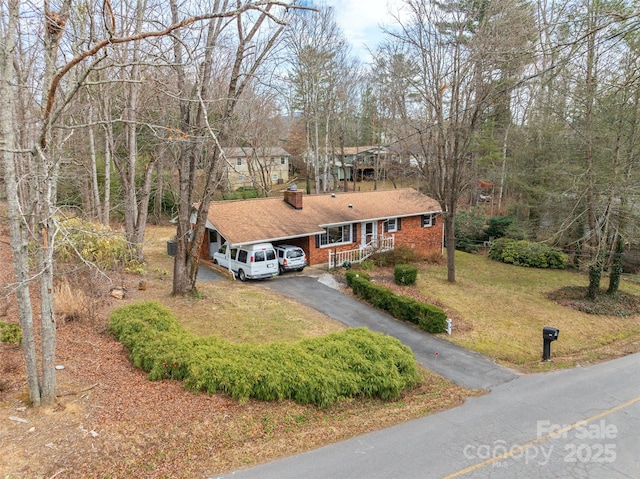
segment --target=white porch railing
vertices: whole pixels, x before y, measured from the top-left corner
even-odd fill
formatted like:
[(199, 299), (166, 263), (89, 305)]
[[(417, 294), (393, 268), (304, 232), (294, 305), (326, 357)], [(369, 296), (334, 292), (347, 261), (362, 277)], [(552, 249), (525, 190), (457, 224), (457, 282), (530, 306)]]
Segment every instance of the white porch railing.
[(363, 261), (374, 254), (393, 250), (395, 245), (395, 235), (390, 236), (380, 236), (374, 239), (369, 243), (364, 246), (356, 249), (338, 252), (329, 250), (328, 255), (328, 265), (329, 269), (341, 266), (346, 262), (350, 264), (359, 263)]

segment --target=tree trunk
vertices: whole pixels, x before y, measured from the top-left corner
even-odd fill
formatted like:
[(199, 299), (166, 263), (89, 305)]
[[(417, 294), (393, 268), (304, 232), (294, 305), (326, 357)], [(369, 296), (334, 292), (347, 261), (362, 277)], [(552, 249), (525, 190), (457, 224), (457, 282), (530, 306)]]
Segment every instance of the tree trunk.
[(110, 222), (110, 206), (111, 184), (111, 175), (112, 155), (115, 150), (113, 128), (111, 121), (111, 116), (110, 112), (111, 106), (110, 98), (105, 95), (102, 99), (101, 105), (102, 113), (102, 118), (104, 122), (105, 159), (104, 182), (104, 193), (102, 215), (102, 221), (104, 225), (109, 226)]
[(613, 258), (610, 271), (609, 282), (607, 293), (611, 295), (618, 292), (623, 269), (624, 240), (621, 234), (617, 234)]
[(453, 284), (456, 280), (455, 267), (455, 215), (448, 212), (444, 212), (443, 215), (445, 240), (447, 256), (447, 281)]
[[(127, 154), (126, 167), (118, 168), (121, 174), (125, 211), (125, 236), (134, 250), (134, 254), (138, 261), (143, 262), (142, 245), (146, 223), (140, 223), (141, 218), (146, 222), (147, 211), (140, 211), (144, 206), (141, 200), (139, 205), (138, 200), (136, 179), (138, 156), (137, 129), (137, 121), (138, 99), (141, 86), (140, 77), (140, 40), (133, 41), (132, 64), (130, 78), (127, 87), (127, 97), (124, 117), (127, 121), (125, 128), (127, 147)], [(136, 6), (136, 19), (135, 34), (141, 34), (144, 18), (144, 0), (138, 0)]]
[(8, 219), (18, 307), (19, 320), (22, 331), (22, 347), (26, 365), (29, 396), (32, 405), (36, 407), (41, 406), (40, 384), (34, 333), (33, 314), (29, 284), (30, 276), (29, 272), (28, 241), (22, 220), (19, 198), (16, 164), (16, 145), (13, 121), (14, 99), (12, 88), (15, 75), (13, 54), (16, 43), (17, 27), (19, 12), (19, 0), (12, 0), (8, 2), (9, 14), (5, 40), (1, 43), (0, 58), (0, 136), (2, 140), (2, 157), (8, 207)]
[(88, 121), (89, 125), (88, 130), (88, 138), (90, 153), (90, 185), (91, 215), (100, 221), (102, 220), (102, 210), (101, 206), (97, 172), (96, 149), (95, 138), (93, 126), (93, 105), (89, 104), (89, 116)]
[(595, 37), (596, 33), (594, 19), (596, 15), (595, 6), (598, 0), (592, 3), (588, 13), (589, 19), (589, 33), (587, 39), (586, 75), (585, 80), (585, 132), (586, 144), (585, 161), (586, 190), (585, 195), (586, 199), (587, 219), (589, 230), (589, 242), (591, 254), (589, 269), (589, 282), (587, 298), (594, 301), (599, 291), (604, 262), (602, 256), (601, 236), (597, 230), (596, 213), (596, 198), (594, 182), (593, 131), (593, 110), (595, 101), (596, 79), (595, 74), (596, 62)]
[(163, 168), (163, 164), (162, 157), (159, 157), (155, 163), (156, 169), (156, 186), (154, 200), (154, 210), (153, 208), (155, 223), (160, 224), (161, 219), (163, 212), (164, 186)]

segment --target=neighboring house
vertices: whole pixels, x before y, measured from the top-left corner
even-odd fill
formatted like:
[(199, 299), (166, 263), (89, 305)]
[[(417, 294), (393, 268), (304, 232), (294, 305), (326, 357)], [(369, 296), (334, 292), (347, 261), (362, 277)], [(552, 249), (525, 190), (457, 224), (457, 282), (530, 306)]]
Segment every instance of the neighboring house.
[(223, 182), (228, 189), (233, 190), (243, 187), (253, 188), (262, 185), (283, 184), (289, 182), (289, 165), (290, 155), (287, 151), (280, 147), (251, 148), (247, 147), (230, 147), (224, 149), (227, 160), (227, 165)]
[(306, 195), (292, 187), (284, 192), (284, 197), (273, 197), (244, 200), (211, 202), (207, 222), (207, 233), (201, 249), (202, 257), (209, 258), (225, 243), (235, 246), (264, 242), (296, 245), (304, 250), (310, 265), (323, 264), (339, 266), (345, 261), (358, 262), (374, 252), (388, 250), (400, 245), (405, 245), (423, 256), (435, 253), (441, 254), (443, 246), (443, 231), (440, 206), (437, 201), (412, 189), (403, 189), (355, 193), (341, 193), (322, 195)]
[(336, 165), (335, 170), (338, 180), (342, 181), (346, 178), (348, 181), (372, 179), (376, 178), (376, 172), (378, 178), (384, 178), (386, 169), (390, 160), (387, 146), (360, 146), (358, 147), (347, 147), (343, 149), (342, 154), (339, 149), (336, 156)]

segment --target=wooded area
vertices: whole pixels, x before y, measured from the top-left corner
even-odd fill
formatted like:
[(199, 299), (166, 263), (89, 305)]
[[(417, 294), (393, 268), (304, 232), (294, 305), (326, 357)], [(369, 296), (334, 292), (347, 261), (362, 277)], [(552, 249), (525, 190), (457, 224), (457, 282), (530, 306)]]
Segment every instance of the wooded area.
[[(225, 154), (225, 147), (284, 148), (296, 159), (294, 174), (315, 194), (342, 187), (336, 174), (346, 147), (385, 146), (390, 152), (385, 179), (414, 183), (420, 190), (438, 200), (444, 212), (449, 281), (455, 281), (455, 213), (483, 201), (489, 213), (515, 217), (529, 238), (571, 251), (578, 265), (589, 270), (589, 296), (596, 297), (604, 269), (619, 273), (624, 249), (637, 247), (638, 157), (640, 13), (632, 0), (569, 0), (554, 2), (515, 0), (457, 1), (445, 3), (405, 0), (379, 45), (370, 45), (373, 61), (366, 65), (353, 56), (331, 8), (310, 8), (307, 2), (213, 0), (209, 2), (75, 2), (68, 0), (38, 3), (0, 0), (0, 144), (20, 316), (32, 404), (50, 404), (55, 398), (54, 244), (66, 236), (60, 220), (71, 213), (106, 224), (122, 224), (135, 259), (144, 261), (142, 247), (146, 223), (168, 216), (177, 220), (177, 248), (173, 279), (174, 295), (195, 291), (199, 245), (203, 236), (209, 202), (226, 188), (223, 171), (235, 165)], [(251, 181), (270, 192), (265, 166), (255, 165)], [(38, 361), (33, 330), (42, 328), (42, 352)], [(199, 204), (195, 230), (191, 238), (191, 207)], [(39, 307), (32, 307), (32, 289), (38, 290)]]

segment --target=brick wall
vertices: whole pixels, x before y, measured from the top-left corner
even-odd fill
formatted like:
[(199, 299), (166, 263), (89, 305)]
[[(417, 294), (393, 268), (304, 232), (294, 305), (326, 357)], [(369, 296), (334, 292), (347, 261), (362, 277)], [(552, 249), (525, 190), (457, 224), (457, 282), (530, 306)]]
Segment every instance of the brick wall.
[[(378, 234), (388, 236), (394, 235), (396, 247), (403, 244), (414, 250), (417, 254), (425, 257), (431, 254), (441, 254), (442, 250), (443, 230), (442, 217), (438, 214), (435, 226), (422, 227), (422, 217), (420, 216), (402, 218), (401, 223), (401, 228), (398, 232), (386, 233), (383, 232), (383, 222), (378, 223)], [(315, 248), (315, 237), (304, 238), (304, 241), (290, 242), (303, 248), (307, 255), (307, 260), (310, 265), (327, 264), (328, 260), (329, 251), (341, 252), (356, 249), (360, 246), (360, 224), (358, 224), (356, 235), (352, 243), (335, 247)]]
[(395, 232), (395, 246), (405, 244), (410, 248), (416, 251), (419, 255), (426, 256), (435, 253), (442, 253), (443, 230), (442, 217), (438, 214), (435, 226), (422, 227), (422, 220), (421, 216), (402, 218), (400, 231)]

